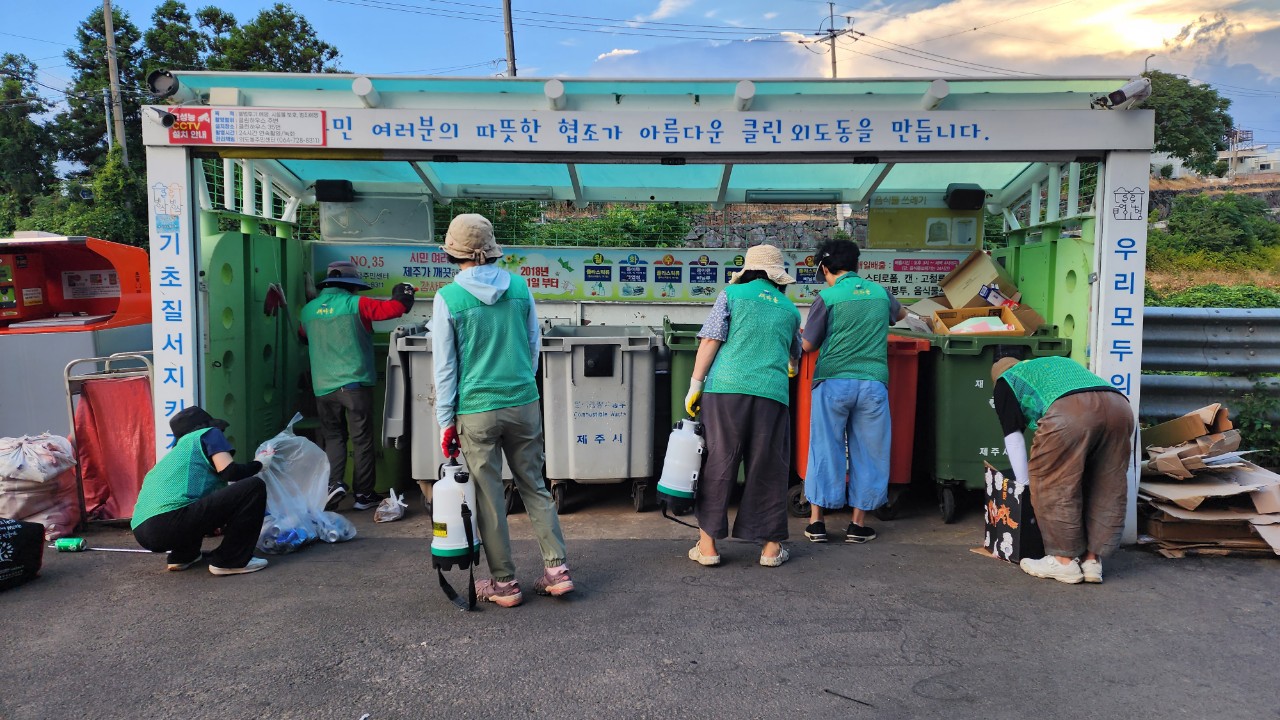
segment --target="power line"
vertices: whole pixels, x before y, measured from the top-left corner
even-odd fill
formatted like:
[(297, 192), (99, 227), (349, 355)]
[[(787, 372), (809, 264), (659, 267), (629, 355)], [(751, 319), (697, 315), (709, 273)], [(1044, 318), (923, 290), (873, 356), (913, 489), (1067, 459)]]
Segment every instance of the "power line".
[(72, 44), (38, 38), (6, 32), (0, 32), (0, 35), (2, 35), (29, 40), (37, 42), (41, 42), (51, 44), (62, 45), (68, 47), (75, 47)]
[(957, 32), (925, 39), (915, 44), (920, 44), (980, 30), (989, 27), (1059, 7), (1075, 2), (1077, 0), (1064, 0), (1055, 4), (985, 24)]
[(890, 52), (896, 52), (923, 60), (956, 66), (968, 70), (992, 70), (997, 72), (1023, 74), (1031, 76), (1044, 76), (1042, 74), (1029, 71), (1006, 68), (978, 63), (912, 48), (875, 37), (859, 31), (854, 31), (860, 38), (877, 47), (881, 47)]
[(850, 41), (850, 43), (843, 46), (846, 51), (883, 61), (924, 70), (931, 72), (948, 72), (944, 69), (940, 69), (936, 67), (928, 67), (886, 57), (880, 54), (864, 53), (849, 46), (856, 41)]
[[(707, 29), (699, 32), (719, 34), (719, 36), (684, 34), (676, 30), (659, 32), (662, 28), (638, 28), (642, 30), (651, 30), (655, 32), (636, 32), (636, 28), (624, 25), (601, 27), (588, 23), (549, 20), (534, 22), (522, 18), (521, 26), (565, 31), (602, 33), (617, 36), (640, 37), (651, 37), (669, 39), (717, 41), (722, 42), (743, 41), (791, 44), (790, 40), (759, 38), (749, 31), (721, 29)], [(402, 3), (391, 3), (380, 0), (328, 0), (335, 3), (375, 9), (402, 12), (444, 18), (499, 23), (502, 17), (462, 11), (438, 10), (406, 5)]]

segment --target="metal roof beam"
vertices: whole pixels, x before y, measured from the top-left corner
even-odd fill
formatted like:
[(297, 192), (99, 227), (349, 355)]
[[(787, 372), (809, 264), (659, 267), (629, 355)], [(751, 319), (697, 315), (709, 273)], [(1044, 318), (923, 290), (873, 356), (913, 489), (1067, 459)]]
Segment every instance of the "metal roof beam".
[(432, 196), (443, 204), (450, 204), (453, 199), (442, 192), (443, 185), (430, 169), (429, 167), (423, 168), (418, 162), (410, 161), (409, 164), (424, 184)]
[(716, 201), (712, 204), (715, 210), (723, 210), (733, 167), (733, 163), (725, 163), (718, 189)]
[(856, 197), (850, 202), (866, 204), (869, 204), (871, 198), (892, 169), (893, 163), (880, 163), (875, 166), (872, 173), (867, 176), (863, 183), (856, 191)]
[(573, 197), (572, 201), (575, 208), (584, 208), (588, 204), (585, 199), (575, 163), (567, 163), (566, 166), (571, 184)]

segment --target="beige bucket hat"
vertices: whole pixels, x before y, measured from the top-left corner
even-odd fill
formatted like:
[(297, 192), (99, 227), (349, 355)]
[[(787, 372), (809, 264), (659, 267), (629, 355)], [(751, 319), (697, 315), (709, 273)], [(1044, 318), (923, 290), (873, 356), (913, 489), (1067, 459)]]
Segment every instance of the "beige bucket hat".
[(731, 284), (738, 282), (742, 274), (749, 270), (760, 270), (765, 272), (770, 280), (779, 285), (784, 285), (794, 283), (795, 279), (785, 272), (783, 255), (777, 247), (766, 244), (750, 247), (746, 253), (742, 269), (731, 276)]
[(992, 383), (996, 382), (1004, 373), (1020, 361), (1012, 357), (1003, 357), (995, 362), (992, 367)]
[(504, 254), (500, 246), (496, 243), (492, 223), (481, 214), (467, 213), (452, 218), (445, 236), (444, 249), (451, 257), (482, 263), (487, 259), (499, 258)]

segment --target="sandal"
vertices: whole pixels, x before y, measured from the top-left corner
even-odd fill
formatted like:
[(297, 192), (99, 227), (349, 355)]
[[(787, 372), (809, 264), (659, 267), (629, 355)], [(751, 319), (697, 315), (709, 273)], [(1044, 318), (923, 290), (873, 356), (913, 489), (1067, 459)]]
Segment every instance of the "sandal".
[(688, 558), (703, 566), (718, 566), (721, 562), (721, 555), (708, 556), (702, 553), (697, 544), (688, 551)]

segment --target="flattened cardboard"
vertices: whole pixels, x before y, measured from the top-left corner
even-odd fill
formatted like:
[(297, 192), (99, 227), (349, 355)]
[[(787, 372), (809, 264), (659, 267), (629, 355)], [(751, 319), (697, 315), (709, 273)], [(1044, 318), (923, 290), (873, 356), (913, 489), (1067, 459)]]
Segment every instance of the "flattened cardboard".
[(1164, 475), (1178, 479), (1192, 479), (1197, 472), (1209, 470), (1220, 472), (1230, 468), (1243, 466), (1243, 462), (1208, 464), (1206, 460), (1233, 452), (1238, 449), (1241, 441), (1240, 433), (1236, 430), (1229, 430), (1225, 432), (1203, 436), (1170, 448), (1148, 447), (1147, 451), (1150, 459), (1142, 464), (1143, 475)]
[(941, 280), (939, 284), (952, 308), (979, 307), (992, 307), (981, 295), (980, 290), (985, 286), (996, 284), (1005, 297), (1013, 297), (1019, 292), (1010, 274), (990, 256), (982, 250), (975, 250), (952, 271)]
[(1018, 319), (1008, 307), (995, 307), (989, 306), (935, 311), (933, 322), (935, 333), (941, 335), (952, 335), (951, 327), (965, 320), (975, 317), (998, 317), (1002, 323), (1013, 326), (1013, 330), (963, 334), (957, 336), (962, 337), (966, 335), (981, 336), (1022, 336), (1027, 334)]
[(1141, 432), (1141, 441), (1144, 448), (1151, 447), (1169, 448), (1208, 434), (1221, 433), (1234, 428), (1228, 417), (1228, 409), (1220, 404), (1213, 404), (1187, 414), (1181, 417), (1146, 429)]
[(1259, 514), (1280, 513), (1280, 476), (1255, 464), (1245, 461), (1239, 466), (1216, 471), (1214, 476), (1245, 486), (1250, 486), (1250, 498)]
[(920, 329), (912, 324), (912, 320), (918, 319), (918, 322), (924, 325), (924, 332), (934, 333), (933, 314), (938, 310), (947, 310), (952, 309), (945, 296), (939, 296), (919, 300), (906, 306), (909, 314), (907, 319), (899, 322), (895, 326), (920, 331)]
[(1143, 493), (1175, 504), (1188, 510), (1195, 510), (1208, 498), (1232, 497), (1267, 487), (1272, 483), (1263, 482), (1245, 485), (1215, 476), (1214, 478), (1201, 478), (1196, 482), (1168, 482), (1142, 481), (1139, 486)]

